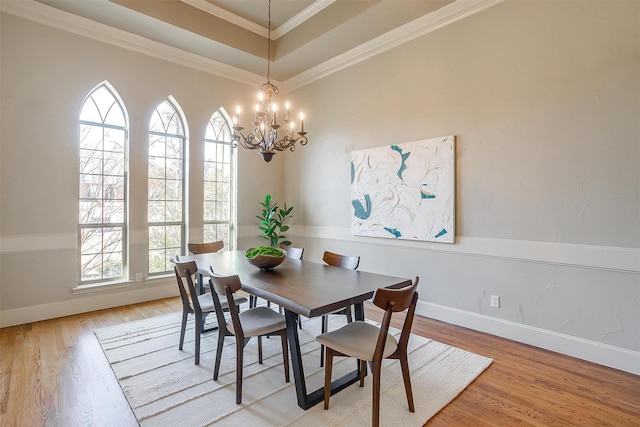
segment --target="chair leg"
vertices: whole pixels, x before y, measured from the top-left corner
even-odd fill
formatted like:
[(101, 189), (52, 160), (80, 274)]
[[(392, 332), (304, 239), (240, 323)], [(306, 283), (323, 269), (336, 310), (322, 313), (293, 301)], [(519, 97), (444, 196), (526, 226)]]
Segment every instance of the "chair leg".
[(333, 351), (327, 347), (326, 350), (326, 359), (325, 374), (324, 397), (324, 409), (327, 410), (329, 409), (329, 402), (331, 391), (331, 380), (333, 360)]
[(224, 345), (224, 339), (226, 335), (224, 332), (225, 325), (220, 325), (218, 331), (219, 332), (218, 337), (217, 348), (214, 368), (213, 381), (217, 380), (219, 372), (220, 365), (222, 352)]
[(373, 379), (372, 404), (373, 408), (372, 413), (372, 427), (379, 427), (380, 400), (381, 382), (380, 383), (381, 369), (381, 361), (372, 361), (371, 364), (371, 368)]
[(285, 382), (290, 382), (289, 359), (288, 350), (288, 346), (287, 331), (283, 330), (281, 333), (281, 339), (282, 347), (283, 359), (285, 378)]
[(262, 343), (262, 336), (259, 336), (257, 337), (258, 341), (258, 354), (259, 364), (262, 364), (263, 362)]
[(183, 311), (182, 321), (181, 324), (181, 328), (179, 346), (179, 350), (182, 350), (183, 348), (184, 341), (188, 316), (188, 312), (187, 311)]
[(236, 336), (236, 382), (236, 403), (241, 405), (242, 397), (242, 393), (243, 359), (243, 345), (240, 339)]
[(199, 365), (200, 361), (200, 347), (201, 335), (203, 327), (203, 321), (202, 316), (196, 314), (195, 317), (195, 365)]
[(360, 360), (360, 387), (364, 387), (365, 376), (366, 366), (366, 361), (364, 360)]
[(410, 373), (408, 361), (406, 353), (399, 358), (401, 366), (407, 398), (409, 408), (410, 412), (415, 412), (414, 402), (413, 399), (411, 383), (410, 378)]

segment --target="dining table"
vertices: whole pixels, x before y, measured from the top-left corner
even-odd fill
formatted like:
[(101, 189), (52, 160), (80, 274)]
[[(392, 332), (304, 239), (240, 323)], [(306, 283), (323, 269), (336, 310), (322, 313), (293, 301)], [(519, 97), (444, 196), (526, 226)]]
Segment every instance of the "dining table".
[[(364, 302), (370, 299), (377, 288), (400, 288), (411, 285), (411, 279), (357, 270), (350, 270), (309, 261), (287, 258), (283, 263), (271, 270), (262, 270), (250, 264), (245, 257), (245, 251), (237, 250), (184, 256), (179, 257), (181, 261), (196, 261), (200, 277), (208, 276), (210, 266), (215, 274), (224, 275), (238, 275), (241, 281), (243, 290), (255, 296), (279, 305), (284, 311), (295, 387), (298, 405), (305, 410), (324, 400), (324, 391), (323, 387), (308, 393), (305, 378), (297, 324), (300, 315), (310, 318), (324, 315), (354, 305), (355, 320), (364, 320)], [(331, 385), (331, 395), (360, 380), (360, 363), (354, 370), (333, 381)]]

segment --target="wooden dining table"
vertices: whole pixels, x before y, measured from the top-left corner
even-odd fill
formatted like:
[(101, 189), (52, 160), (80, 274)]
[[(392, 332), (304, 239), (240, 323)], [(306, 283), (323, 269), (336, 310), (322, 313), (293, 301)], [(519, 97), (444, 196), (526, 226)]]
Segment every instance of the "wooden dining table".
[[(410, 279), (336, 267), (304, 260), (287, 259), (273, 270), (263, 271), (248, 263), (244, 255), (244, 251), (227, 251), (222, 252), (183, 256), (179, 257), (181, 261), (195, 261), (201, 274), (207, 276), (210, 265), (216, 274), (225, 275), (238, 275), (242, 283), (242, 289), (251, 294), (281, 306), (284, 310), (298, 405), (305, 410), (322, 401), (324, 397), (323, 387), (309, 393), (307, 391), (297, 326), (298, 316), (313, 317), (321, 316), (352, 305), (355, 307), (355, 320), (364, 320), (364, 302), (372, 297), (375, 290), (379, 288), (400, 288), (412, 284)], [(332, 382), (331, 393), (332, 395), (359, 380), (359, 363), (355, 370)]]

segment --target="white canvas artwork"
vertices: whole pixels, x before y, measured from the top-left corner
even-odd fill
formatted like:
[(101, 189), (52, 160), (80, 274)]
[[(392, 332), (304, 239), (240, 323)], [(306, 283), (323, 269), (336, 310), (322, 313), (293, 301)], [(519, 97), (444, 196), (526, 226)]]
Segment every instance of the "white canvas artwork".
[(454, 201), (455, 203), (454, 135), (356, 151), (351, 152), (352, 234), (363, 236), (454, 243), (455, 230)]

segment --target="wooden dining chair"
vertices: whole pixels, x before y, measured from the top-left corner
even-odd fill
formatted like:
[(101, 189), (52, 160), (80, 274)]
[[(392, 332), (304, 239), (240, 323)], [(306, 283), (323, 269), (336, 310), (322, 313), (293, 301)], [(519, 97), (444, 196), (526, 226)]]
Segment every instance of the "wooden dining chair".
[(229, 307), (231, 321), (227, 321), (220, 309), (223, 295), (228, 300), (232, 299), (237, 291), (241, 289), (241, 282), (238, 275), (226, 276), (218, 276), (211, 269), (210, 278), (213, 298), (219, 325), (220, 325), (213, 377), (214, 382), (218, 377), (221, 358), (225, 336), (235, 336), (236, 344), (236, 403), (240, 404), (242, 400), (243, 350), (251, 337), (258, 337), (258, 361), (262, 365), (263, 357), (261, 336), (279, 335), (281, 339), (285, 378), (285, 382), (290, 382), (286, 321), (284, 316), (264, 306), (252, 308), (240, 312), (233, 306)]
[[(360, 260), (360, 256), (355, 256), (343, 255), (327, 251), (325, 251), (323, 255), (323, 260), (327, 265), (354, 270), (358, 268)], [(329, 313), (330, 315), (337, 314), (345, 315), (348, 323), (352, 322), (352, 317), (351, 306)], [(323, 315), (321, 319), (321, 333), (326, 333), (328, 329), (328, 315)], [(320, 366), (324, 366), (324, 347), (321, 345)]]
[[(373, 303), (385, 311), (380, 327), (371, 324), (364, 321), (356, 321), (348, 324), (337, 330), (320, 335), (315, 339), (326, 347), (326, 357), (324, 399), (324, 410), (329, 408), (330, 391), (333, 360), (334, 356), (353, 357), (360, 360), (360, 387), (364, 386), (365, 363), (369, 362), (373, 378), (372, 409), (372, 426), (379, 427), (380, 399), (381, 385), (380, 378), (383, 359), (398, 359), (400, 362), (408, 405), (410, 412), (415, 412), (411, 384), (407, 350), (410, 333), (418, 298), (417, 287), (420, 278), (416, 277), (412, 285), (399, 289), (389, 289), (383, 288), (377, 289), (373, 297)], [(393, 313), (408, 310), (404, 322), (399, 340), (388, 332)]]
[(287, 258), (295, 259), (298, 260), (302, 260), (304, 251), (304, 248), (293, 247), (289, 246), (280, 246), (280, 249), (285, 250)]
[[(196, 261), (180, 262), (177, 256), (173, 259), (174, 265), (174, 269), (183, 306), (179, 346), (179, 350), (183, 349), (187, 321), (189, 314), (193, 314), (195, 319), (195, 364), (198, 365), (200, 361), (200, 340), (202, 332), (204, 332), (204, 325), (206, 316), (216, 310), (213, 299), (210, 295), (206, 294), (199, 295), (196, 289), (193, 278), (197, 271)], [(228, 310), (228, 299), (225, 297), (220, 299), (220, 310)], [(248, 301), (243, 297), (237, 296), (233, 299), (234, 303), (234, 307)]]
[(195, 254), (212, 253), (221, 251), (224, 247), (224, 241), (214, 241), (216, 242), (202, 243), (188, 243), (187, 246), (188, 249), (191, 254)]
[[(224, 247), (224, 241), (213, 241), (215, 242), (199, 243), (193, 243), (191, 242), (187, 243), (187, 248), (190, 253), (194, 255), (200, 254), (213, 253), (221, 251)], [(201, 293), (206, 293), (208, 289), (209, 283), (207, 279), (206, 281), (200, 272), (201, 275), (200, 280), (201, 280), (200, 284), (199, 289)]]

